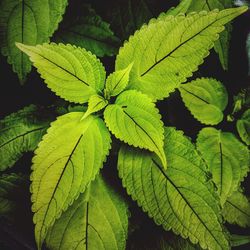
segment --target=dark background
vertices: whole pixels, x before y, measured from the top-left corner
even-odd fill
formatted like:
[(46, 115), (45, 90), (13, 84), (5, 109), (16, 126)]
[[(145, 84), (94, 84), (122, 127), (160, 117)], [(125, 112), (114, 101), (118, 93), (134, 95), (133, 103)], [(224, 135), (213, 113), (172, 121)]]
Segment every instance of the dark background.
[[(249, 86), (250, 78), (248, 75), (248, 62), (246, 50), (246, 40), (247, 36), (250, 31), (250, 11), (233, 21), (233, 29), (229, 55), (229, 69), (227, 72), (223, 71), (217, 56), (213, 49), (203, 65), (199, 67), (199, 72), (195, 73), (193, 78), (200, 77), (213, 77), (223, 82), (226, 87), (229, 94), (229, 105), (225, 112), (225, 116), (231, 112), (232, 108), (232, 97), (238, 93), (241, 89)], [(32, 69), (24, 86), (20, 86), (17, 76), (12, 70), (5, 57), (0, 56), (0, 79), (1, 83), (0, 100), (0, 118), (18, 110), (23, 107), (30, 104), (44, 105), (45, 106), (57, 103), (60, 99), (46, 87), (36, 70)], [(171, 238), (171, 233), (164, 233), (162, 229), (154, 224), (137, 206), (125, 193), (121, 186), (120, 181), (117, 176), (116, 165), (116, 151), (109, 158), (104, 171), (110, 182), (116, 186), (128, 201), (130, 205), (132, 213), (131, 218), (132, 228), (128, 242), (129, 247), (134, 246), (134, 249), (142, 249), (146, 246), (153, 250), (160, 236)], [(33, 232), (32, 215), (30, 208), (30, 200), (28, 188), (21, 200), (22, 205), (18, 213), (13, 216), (13, 223), (5, 220), (0, 220), (0, 249), (11, 249), (15, 250), (30, 249), (35, 249)], [(184, 106), (177, 91), (167, 99), (158, 103), (165, 125), (170, 126), (174, 126), (183, 131), (195, 141), (197, 133), (203, 126), (191, 116)], [(126, 38), (126, 34), (121, 34), (121, 30), (116, 26), (113, 17), (113, 11), (116, 5), (126, 6), (127, 1), (123, 0), (102, 1), (95, 0), (91, 1), (83, 1), (90, 3), (100, 16), (106, 21), (112, 23), (111, 27), (119, 37)], [(165, 11), (171, 7), (177, 5), (178, 0), (156, 0), (154, 1), (148, 1), (151, 14), (156, 17), (160, 12)], [(31, 162), (32, 153), (28, 153), (10, 170), (29, 174)], [(114, 65), (115, 57), (105, 57), (101, 59), (109, 73), (114, 70)], [(66, 11), (66, 15), (73, 15), (77, 12), (79, 1), (71, 0)], [(224, 121), (216, 127), (226, 131), (230, 131), (235, 133), (235, 122), (229, 123)], [(236, 226), (228, 225), (230, 233), (250, 235), (250, 231)], [(248, 195), (250, 195), (250, 179), (248, 176), (243, 184)], [(250, 249), (250, 244), (234, 249)], [(134, 0), (132, 5), (136, 7), (137, 0)], [(126, 7), (121, 7), (122, 11), (127, 12)]]

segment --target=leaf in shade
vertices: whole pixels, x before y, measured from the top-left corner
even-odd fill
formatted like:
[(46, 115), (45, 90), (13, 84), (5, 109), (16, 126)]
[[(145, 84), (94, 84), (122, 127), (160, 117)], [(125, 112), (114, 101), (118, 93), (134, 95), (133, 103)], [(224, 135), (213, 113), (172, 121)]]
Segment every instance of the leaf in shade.
[(237, 125), (237, 130), (243, 142), (245, 142), (249, 147), (250, 143), (250, 109), (249, 109), (245, 111), (239, 120), (237, 120), (236, 127)]

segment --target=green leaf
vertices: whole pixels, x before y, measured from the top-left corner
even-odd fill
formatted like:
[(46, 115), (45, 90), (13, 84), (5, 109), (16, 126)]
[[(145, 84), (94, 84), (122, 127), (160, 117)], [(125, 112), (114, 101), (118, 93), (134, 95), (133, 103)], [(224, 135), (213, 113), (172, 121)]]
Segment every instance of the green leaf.
[(152, 217), (157, 225), (162, 225), (165, 230), (172, 230), (175, 234), (179, 234), (184, 238), (189, 238), (193, 244), (199, 243), (202, 248), (207, 249), (229, 249), (227, 237), (221, 224), (219, 201), (214, 189), (212, 182), (208, 180), (206, 169), (203, 159), (199, 155), (190, 140), (184, 136), (182, 132), (177, 131), (173, 128), (165, 128), (165, 144), (164, 148), (167, 156), (168, 169), (164, 170), (151, 153), (126, 146), (122, 147), (119, 153), (118, 164), (119, 175), (122, 179), (123, 186), (127, 189), (127, 192), (150, 217)]
[(17, 204), (20, 199), (23, 195), (23, 189), (28, 186), (28, 181), (23, 175), (13, 173), (8, 175), (5, 174), (0, 176), (0, 216), (4, 216), (10, 214), (14, 212), (18, 212), (16, 210)]
[(76, 249), (103, 250), (107, 249), (109, 250), (118, 249), (123, 250), (126, 246), (126, 242), (128, 226), (128, 217), (126, 204), (116, 192), (109, 186), (105, 183), (101, 176), (98, 176), (95, 181), (91, 183), (85, 193), (80, 195), (79, 197), (67, 211), (63, 213), (61, 217), (57, 220), (51, 229), (46, 240), (46, 243), (49, 249), (60, 250)]
[(236, 224), (242, 227), (249, 227), (250, 225), (250, 204), (249, 200), (243, 193), (239, 191), (235, 191), (226, 201), (222, 211), (223, 216), (226, 221), (231, 224)]
[[(225, 30), (221, 33), (219, 39), (215, 42), (214, 47), (215, 50), (219, 56), (220, 61), (222, 66), (224, 70), (228, 70), (228, 55), (229, 51), (230, 35), (232, 28), (230, 24), (229, 24), (225, 26)], [(192, 1), (192, 3), (188, 11), (189, 12), (197, 11), (201, 11), (205, 10), (210, 11), (216, 9), (222, 10), (225, 9), (233, 7), (232, 0), (209, 0), (211, 1), (204, 0), (200, 0), (198, 1)]]
[(78, 15), (74, 16), (67, 16), (60, 27), (60, 29), (56, 33), (54, 37), (54, 41), (73, 44), (82, 47), (96, 55), (100, 57), (107, 55), (111, 56), (117, 53), (120, 42), (119, 38), (115, 36), (113, 32), (110, 28), (110, 25), (104, 21), (103, 21), (101, 17), (97, 15), (95, 11), (88, 5), (84, 4), (79, 6)]
[(8, 57), (8, 61), (13, 67), (13, 71), (17, 73), (21, 84), (25, 82), (27, 74), (31, 71), (31, 63), (26, 55), (15, 47), (15, 42), (18, 42), (33, 45), (40, 44), (48, 41), (50, 36), (52, 35), (62, 17), (67, 3), (65, 0), (48, 0), (50, 1), (36, 0), (31, 1), (29, 0), (15, 0), (11, 1), (7, 0), (3, 0), (0, 4), (0, 44), (3, 55)]
[(228, 101), (228, 97), (227, 92), (225, 88), (222, 83), (214, 79), (210, 78), (202, 78), (194, 80), (189, 83), (181, 85), (179, 89), (183, 101), (185, 105), (190, 111), (193, 116), (198, 120), (203, 123), (209, 125), (215, 125), (221, 122), (224, 116), (223, 112), (227, 105)]
[(35, 153), (33, 160), (32, 173), (31, 178), (32, 182), (31, 187), (33, 204), (32, 209), (34, 213), (35, 233), (36, 240), (39, 250), (45, 238), (48, 229), (60, 215), (79, 195), (96, 176), (103, 164), (110, 148), (111, 141), (109, 132), (101, 119), (94, 116), (89, 116), (85, 119), (81, 121), (83, 114), (82, 112), (73, 112), (68, 114), (61, 116), (54, 122), (51, 125)]
[(243, 142), (245, 142), (249, 147), (250, 143), (250, 109), (247, 109), (239, 120), (237, 120), (236, 127), (237, 125), (237, 130)]
[(233, 247), (237, 246), (246, 245), (244, 244), (249, 244), (250, 242), (250, 236), (248, 235), (237, 235), (233, 234), (232, 236), (231, 234), (231, 244)]
[(220, 197), (222, 206), (226, 202), (227, 198), (235, 191), (237, 190), (241, 182), (246, 175), (249, 170), (249, 152), (247, 148), (231, 133), (227, 132), (223, 132), (214, 128), (209, 127), (201, 130), (199, 133), (197, 140), (197, 147), (207, 164), (212, 175), (213, 180), (216, 185), (218, 189), (218, 193)]
[(112, 96), (116, 96), (118, 95), (126, 88), (129, 81), (129, 75), (133, 64), (131, 63), (128, 67), (122, 70), (115, 71), (115, 72), (109, 75), (106, 81), (105, 89), (104, 92), (106, 99), (108, 99)]
[(4, 171), (9, 167), (13, 166), (17, 160), (19, 160), (24, 153), (29, 151), (33, 151), (37, 146), (41, 139), (43, 135), (46, 131), (52, 118), (51, 116), (47, 114), (43, 115), (43, 109), (35, 106), (31, 105), (17, 112), (7, 116), (2, 120), (0, 122), (0, 171)]
[(103, 109), (108, 105), (108, 101), (101, 96), (97, 95), (92, 95), (89, 99), (88, 104), (88, 108), (86, 112), (85, 112), (83, 117), (81, 118), (84, 119), (91, 114), (99, 111)]
[(120, 50), (116, 60), (116, 70), (124, 69), (132, 62), (134, 62), (130, 75), (130, 79), (128, 88), (140, 90), (156, 100), (165, 98), (176, 88), (195, 72), (199, 65), (203, 62), (203, 58), (207, 56), (214, 43), (218, 38), (218, 34), (223, 31), (223, 26), (230, 21), (247, 10), (247, 7), (242, 7), (238, 8), (228, 9), (221, 11), (216, 10), (209, 12), (191, 13), (185, 17), (182, 13), (176, 17), (166, 15), (164, 19), (161, 15), (158, 19), (152, 19), (147, 26), (146, 24), (130, 38)]
[(163, 150), (164, 130), (160, 115), (158, 110), (155, 105), (149, 97), (141, 93), (134, 90), (130, 90), (122, 93), (118, 96), (115, 103), (107, 106), (104, 112), (104, 118), (107, 125), (110, 131), (119, 139), (135, 147), (144, 148), (154, 152), (158, 155), (162, 162), (165, 168), (166, 166), (166, 159), (165, 154)]
[(48, 87), (58, 95), (66, 100), (77, 103), (86, 103), (91, 95), (98, 93), (104, 88), (105, 76), (105, 70), (99, 60), (92, 54), (84, 49), (75, 46), (50, 43), (52, 44), (46, 44), (34, 46), (30, 46), (22, 44), (17, 44), (18, 48), (27, 54), (38, 70)]
[(186, 13), (189, 8), (189, 7), (192, 2), (192, 0), (180, 0), (180, 3), (175, 7), (170, 8), (166, 13), (166, 14), (164, 13), (163, 15), (171, 15), (175, 16), (181, 13)]

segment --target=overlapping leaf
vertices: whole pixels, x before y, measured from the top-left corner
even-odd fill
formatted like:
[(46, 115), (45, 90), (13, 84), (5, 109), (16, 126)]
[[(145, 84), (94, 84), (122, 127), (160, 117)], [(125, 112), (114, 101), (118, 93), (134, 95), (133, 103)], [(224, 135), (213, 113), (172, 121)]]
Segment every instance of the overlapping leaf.
[(166, 166), (166, 159), (165, 154), (163, 150), (164, 131), (162, 122), (160, 118), (160, 114), (151, 99), (145, 95), (137, 91), (133, 90), (129, 90), (124, 92), (117, 97), (115, 104), (108, 105), (104, 112), (105, 121), (108, 127), (113, 134), (119, 139), (135, 147), (144, 148), (154, 152), (158, 155), (162, 162), (165, 168)]
[(107, 55), (111, 56), (117, 53), (120, 42), (119, 38), (115, 36), (113, 32), (110, 28), (110, 25), (104, 21), (103, 21), (101, 17), (97, 15), (95, 11), (88, 5), (82, 3), (79, 7), (76, 15), (67, 17), (60, 26), (60, 27), (53, 40), (57, 42), (69, 43), (82, 47), (96, 55), (100, 57)]
[[(225, 70), (228, 69), (228, 58), (230, 39), (230, 35), (232, 27), (229, 23), (228, 25), (226, 25), (225, 29), (220, 35), (219, 39), (215, 43), (214, 48), (218, 55), (222, 66)], [(201, 0), (197, 1), (193, 0), (191, 5), (190, 6), (188, 11), (190, 12), (195, 11), (200, 11), (205, 10), (210, 11), (214, 9), (217, 9), (222, 10), (227, 8), (231, 8), (233, 5), (231, 0), (208, 0), (210, 1), (205, 0)]]
[(24, 152), (33, 151), (37, 146), (41, 139), (43, 135), (46, 131), (53, 116), (47, 115), (41, 115), (42, 109), (33, 105), (29, 105), (31, 106), (26, 107), (19, 111), (8, 116), (4, 119), (0, 121), (0, 172), (11, 166), (18, 160), (19, 160)]
[(243, 142), (244, 141), (249, 147), (250, 143), (250, 109), (247, 109), (242, 116), (237, 122), (236, 124), (238, 132)]
[(46, 243), (49, 249), (60, 250), (82, 249), (97, 250), (124, 250), (126, 246), (126, 242), (128, 225), (128, 217), (126, 204), (117, 193), (105, 183), (101, 176), (98, 176), (94, 182), (92, 182), (85, 193), (80, 195), (79, 197), (67, 211), (63, 213), (59, 219), (55, 223), (51, 229), (46, 240)]
[(182, 83), (186, 81), (203, 61), (203, 58), (207, 56), (214, 43), (218, 38), (218, 34), (223, 30), (224, 25), (242, 13), (246, 11), (247, 7), (239, 7), (241, 8), (228, 9), (220, 11), (216, 10), (209, 12), (191, 13), (186, 16), (181, 14), (175, 17), (166, 15), (165, 17), (160, 16), (157, 20), (153, 19), (148, 25), (145, 25), (131, 37), (120, 50), (116, 60), (116, 70), (124, 69), (132, 62), (134, 62), (130, 75), (130, 81), (128, 87), (131, 89), (137, 89), (147, 94), (155, 99), (162, 99), (166, 96)]
[(233, 192), (237, 190), (239, 185), (242, 180), (246, 175), (249, 170), (249, 152), (247, 148), (231, 133), (227, 132), (223, 132), (214, 128), (210, 127), (209, 128), (205, 128), (200, 131), (197, 140), (197, 147), (207, 164), (212, 175), (213, 180), (216, 185), (218, 189), (218, 193), (221, 199), (221, 203), (224, 204), (229, 196), (231, 196)]
[(31, 187), (34, 217), (36, 242), (40, 250), (48, 229), (60, 215), (79, 195), (95, 177), (99, 170), (102, 166), (110, 147), (110, 135), (103, 121), (99, 118), (90, 115), (86, 119), (82, 120), (83, 112), (73, 112), (59, 117), (57, 121), (53, 122), (47, 133), (40, 144), (33, 159), (32, 173), (31, 177), (32, 183)]
[(218, 81), (214, 79), (210, 78), (200, 78), (202, 79), (197, 79), (186, 84), (180, 85), (179, 89), (183, 101), (194, 117), (201, 122), (208, 125), (213, 125), (217, 124), (223, 120), (223, 112), (227, 105), (228, 101), (228, 97), (227, 92), (224, 86)]
[(165, 230), (173, 230), (176, 234), (180, 234), (184, 239), (188, 237), (194, 243), (199, 243), (203, 249), (229, 249), (228, 241), (221, 223), (219, 200), (215, 193), (213, 185), (208, 179), (204, 162), (197, 152), (191, 141), (173, 128), (165, 128), (165, 145), (164, 147), (167, 158), (168, 167), (165, 171), (152, 154), (148, 152), (126, 146), (122, 147), (119, 153), (118, 165), (119, 175), (122, 179), (122, 182), (127, 191), (138, 204), (149, 216), (153, 218), (156, 224), (162, 225)]
[(105, 74), (106, 74), (102, 64), (94, 55), (84, 49), (76, 47), (77, 46), (50, 43), (52, 44), (46, 44), (34, 46), (29, 46), (22, 44), (17, 44), (18, 47), (29, 56), (34, 65), (38, 70), (48, 87), (58, 95), (66, 100), (77, 103), (86, 103), (91, 95), (98, 93), (104, 88)]
[(171, 15), (175, 16), (181, 13), (186, 13), (189, 8), (191, 3), (192, 3), (193, 0), (180, 0), (180, 3), (175, 7), (170, 8), (166, 13), (167, 14), (163, 13), (163, 15)]
[(3, 55), (8, 56), (8, 62), (13, 65), (13, 71), (17, 73), (21, 83), (24, 83), (27, 73), (29, 73), (31, 69), (31, 64), (27, 56), (15, 47), (15, 42), (26, 43), (24, 44), (34, 45), (47, 42), (57, 27), (59, 21), (61, 21), (67, 2), (66, 0), (50, 0), (46, 1), (40, 0), (12, 0), (14, 1), (3, 0), (0, 4), (0, 44)]
[(22, 198), (23, 194), (23, 189), (28, 186), (28, 182), (26, 178), (20, 174), (16, 174), (12, 173), (12, 174), (0, 176), (0, 216), (6, 215), (12, 213), (13, 211), (17, 212), (16, 208), (17, 206), (18, 201)]
[(223, 216), (226, 221), (232, 224), (236, 224), (242, 227), (250, 226), (250, 204), (249, 200), (243, 193), (239, 191), (235, 191), (226, 201), (222, 211)]

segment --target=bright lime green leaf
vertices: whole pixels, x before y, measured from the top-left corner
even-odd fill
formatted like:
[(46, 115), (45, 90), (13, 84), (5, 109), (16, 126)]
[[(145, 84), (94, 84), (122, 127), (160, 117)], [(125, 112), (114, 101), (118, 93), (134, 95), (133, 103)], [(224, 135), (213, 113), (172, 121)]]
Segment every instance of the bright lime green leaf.
[(200, 78), (202, 79), (197, 79), (186, 84), (180, 85), (179, 89), (183, 101), (185, 105), (190, 111), (193, 116), (198, 120), (203, 123), (209, 125), (214, 125), (220, 123), (223, 119), (223, 112), (227, 105), (228, 101), (228, 97), (227, 92), (225, 88), (222, 83), (214, 79), (210, 78)]
[(2, 120), (0, 122), (0, 171), (3, 171), (12, 166), (18, 160), (19, 160), (24, 152), (33, 151), (37, 146), (41, 139), (43, 135), (46, 131), (52, 118), (51, 116), (45, 115), (41, 115), (42, 109), (37, 107), (33, 105), (29, 105), (31, 106), (26, 107), (21, 110), (6, 117)]
[(67, 211), (63, 213), (61, 217), (57, 220), (49, 232), (46, 242), (49, 249), (58, 250), (84, 249), (93, 250), (124, 250), (126, 246), (126, 242), (128, 226), (128, 217), (126, 204), (114, 190), (105, 183), (101, 176), (98, 176), (94, 182), (92, 182), (85, 193), (80, 195), (79, 197)]
[(100, 57), (107, 55), (111, 56), (117, 53), (120, 42), (119, 38), (116, 37), (110, 28), (109, 24), (102, 20), (90, 6), (85, 4), (81, 4), (78, 9), (79, 16), (67, 16), (60, 26), (60, 29), (56, 33), (54, 37), (54, 41), (73, 44), (86, 49), (87, 50)]
[(29, 46), (21, 44), (17, 44), (18, 48), (27, 54), (38, 70), (48, 87), (58, 95), (66, 100), (77, 103), (86, 103), (91, 95), (98, 93), (104, 88), (105, 76), (105, 71), (100, 61), (92, 54), (84, 49), (76, 47), (77, 46), (50, 43), (52, 44), (46, 44), (34, 46)]
[(42, 44), (40, 43), (48, 42), (49, 38), (54, 32), (62, 18), (62, 14), (65, 12), (66, 0), (51, 0), (47, 1), (39, 0), (11, 0), (13, 1), (3, 0), (0, 4), (0, 45), (2, 49), (2, 54), (8, 57), (8, 62), (13, 65), (13, 71), (17, 73), (21, 83), (24, 83), (27, 75), (31, 69), (31, 63), (26, 55), (15, 46), (15, 42), (18, 42), (31, 45)]
[(231, 240), (230, 238), (231, 244), (233, 247), (238, 246), (244, 245), (250, 243), (250, 236), (248, 235), (237, 235), (233, 234), (232, 236), (231, 234)]
[(216, 185), (218, 189), (218, 193), (220, 196), (222, 205), (226, 202), (227, 198), (235, 191), (237, 190), (240, 183), (246, 175), (249, 170), (249, 152), (247, 148), (231, 133), (227, 132), (223, 132), (211, 127), (200, 130), (197, 140), (197, 147), (207, 164), (212, 175), (213, 180)]
[(238, 132), (243, 142), (244, 141), (249, 147), (250, 143), (250, 109), (247, 109), (242, 116), (237, 122), (236, 124)]
[(166, 13), (166, 14), (163, 13), (163, 15), (172, 15), (175, 16), (181, 13), (186, 13), (189, 8), (189, 7), (192, 2), (192, 0), (181, 0), (179, 4), (175, 7), (170, 8)]
[(249, 200), (243, 193), (239, 191), (235, 191), (226, 201), (222, 211), (223, 216), (225, 220), (231, 224), (236, 224), (242, 227), (249, 227), (250, 225), (250, 204)]
[[(228, 70), (228, 58), (229, 48), (230, 36), (231, 30), (232, 28), (230, 24), (227, 24), (225, 30), (220, 35), (219, 39), (215, 43), (214, 48), (218, 55), (222, 66), (224, 70)], [(197, 1), (198, 0), (193, 0), (191, 5), (189, 8), (188, 12), (198, 11), (202, 11), (205, 10), (210, 11), (216, 9), (222, 10), (225, 9), (233, 7), (232, 0), (208, 0), (210, 1), (205, 0), (201, 0)]]
[(175, 17), (166, 15), (164, 19), (161, 15), (158, 19), (152, 19), (147, 26), (146, 24), (130, 38), (120, 50), (116, 60), (116, 70), (124, 69), (132, 62), (134, 62), (130, 75), (130, 79), (128, 88), (140, 90), (155, 99), (162, 99), (175, 89), (196, 71), (198, 67), (209, 53), (209, 49), (211, 49), (219, 34), (223, 30), (223, 26), (230, 21), (247, 10), (247, 7), (241, 7), (239, 8), (228, 9), (221, 11), (215, 10), (210, 12), (192, 13), (186, 16), (182, 14)]
[(109, 75), (106, 81), (106, 84), (104, 92), (106, 98), (108, 99), (112, 96), (116, 96), (119, 94), (126, 88), (129, 81), (129, 76), (132, 66), (132, 62), (128, 67), (122, 70), (115, 71), (115, 72)]
[(115, 103), (107, 106), (104, 112), (104, 116), (105, 122), (112, 133), (119, 139), (135, 147), (147, 149), (154, 152), (158, 155), (162, 162), (165, 168), (166, 166), (166, 159), (165, 154), (163, 150), (164, 130), (160, 115), (157, 108), (150, 98), (143, 94), (134, 90), (130, 90), (124, 92), (118, 96)]
[(101, 119), (94, 116), (89, 116), (82, 121), (83, 112), (73, 112), (68, 114), (61, 116), (51, 125), (35, 153), (33, 160), (32, 173), (31, 177), (32, 183), (31, 187), (33, 204), (32, 209), (34, 213), (35, 233), (36, 241), (39, 249), (40, 249), (46, 235), (48, 229), (60, 215), (79, 195), (95, 177), (99, 170), (102, 166), (110, 148), (110, 135), (104, 123)]
[(102, 96), (96, 95), (92, 95), (89, 99), (88, 104), (88, 108), (86, 112), (85, 111), (83, 118), (81, 119), (84, 119), (91, 114), (99, 111), (103, 109), (108, 105), (108, 101), (103, 98)]
[(157, 225), (162, 225), (165, 230), (172, 230), (174, 233), (179, 234), (184, 238), (189, 238), (192, 243), (199, 243), (202, 248), (214, 250), (217, 249), (229, 249), (228, 240), (223, 228), (221, 224), (222, 220), (220, 214), (219, 200), (214, 190), (213, 184), (208, 179), (204, 162), (189, 139), (184, 136), (182, 132), (177, 131), (173, 128), (165, 128), (165, 145), (164, 147), (167, 158), (168, 169), (164, 170), (152, 154), (148, 152), (126, 146), (122, 147), (119, 153), (118, 164), (119, 176), (121, 177), (123, 185), (127, 190), (127, 192), (150, 217), (152, 217)]
[(23, 189), (28, 186), (28, 182), (26, 178), (20, 174), (16, 174), (12, 173), (12, 174), (0, 176), (0, 216), (8, 215), (9, 214), (15, 211), (16, 213), (16, 207), (18, 202), (23, 195)]

